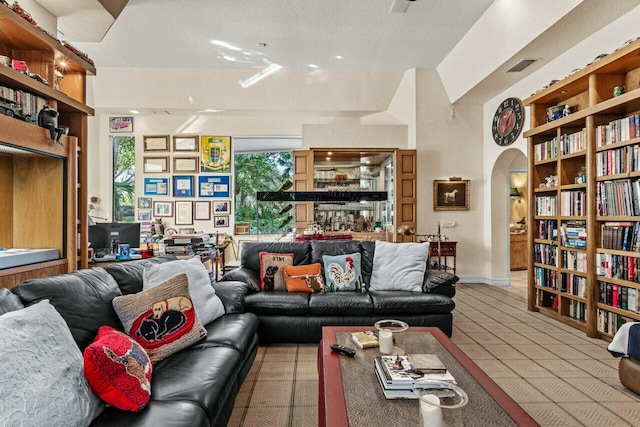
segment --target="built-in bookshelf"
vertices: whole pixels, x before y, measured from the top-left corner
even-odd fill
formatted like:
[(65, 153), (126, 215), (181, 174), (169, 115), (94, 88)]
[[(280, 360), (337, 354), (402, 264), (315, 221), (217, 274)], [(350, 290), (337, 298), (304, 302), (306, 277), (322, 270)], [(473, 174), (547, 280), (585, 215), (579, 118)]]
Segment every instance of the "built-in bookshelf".
[[(640, 320), (638, 302), (640, 298), (640, 41), (636, 40), (523, 101), (530, 109), (531, 129), (523, 135), (529, 139), (529, 197), (531, 201), (529, 213), (529, 245), (533, 249), (529, 262), (528, 309), (546, 314), (585, 331), (588, 336), (610, 339), (624, 322)], [(567, 105), (570, 114), (548, 122), (546, 108)], [(619, 87), (625, 87), (627, 91), (618, 96)]]

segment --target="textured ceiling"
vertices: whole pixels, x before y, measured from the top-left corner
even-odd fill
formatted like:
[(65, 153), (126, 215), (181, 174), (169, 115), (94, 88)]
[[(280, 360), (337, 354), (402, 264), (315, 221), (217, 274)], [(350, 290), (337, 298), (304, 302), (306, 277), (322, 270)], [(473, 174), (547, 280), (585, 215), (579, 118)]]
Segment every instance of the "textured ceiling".
[[(406, 13), (389, 13), (394, 0), (131, 0), (100, 43), (73, 43), (93, 58), (100, 67), (227, 68), (264, 68), (273, 63), (291, 69), (307, 68), (312, 64), (329, 69), (407, 69), (415, 67), (436, 67), (489, 6), (493, 0), (418, 0), (411, 3)], [(226, 42), (239, 50), (212, 44), (212, 40)]]

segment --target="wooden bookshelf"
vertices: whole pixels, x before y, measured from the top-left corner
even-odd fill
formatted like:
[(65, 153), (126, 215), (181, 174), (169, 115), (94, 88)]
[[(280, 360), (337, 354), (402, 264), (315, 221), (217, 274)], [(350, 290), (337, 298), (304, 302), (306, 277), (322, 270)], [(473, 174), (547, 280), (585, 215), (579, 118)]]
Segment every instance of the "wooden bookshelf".
[[(627, 321), (639, 321), (640, 275), (635, 270), (640, 264), (640, 116), (636, 116), (640, 111), (640, 40), (637, 40), (524, 100), (523, 104), (530, 107), (531, 129), (523, 135), (528, 138), (529, 220), (530, 225), (528, 243), (532, 250), (528, 261), (528, 308), (545, 314), (585, 331), (588, 336), (610, 339), (621, 324)], [(546, 109), (557, 105), (570, 105), (572, 114), (547, 123)], [(539, 187), (549, 175), (558, 175), (557, 186)], [(540, 206), (556, 201), (556, 209), (542, 211)], [(618, 96), (613, 95), (616, 86), (625, 86), (626, 92)], [(540, 252), (556, 254), (554, 259), (540, 259)], [(586, 175), (584, 182), (575, 180), (581, 170)], [(555, 224), (556, 233), (547, 232)], [(570, 139), (575, 143), (562, 146)]]

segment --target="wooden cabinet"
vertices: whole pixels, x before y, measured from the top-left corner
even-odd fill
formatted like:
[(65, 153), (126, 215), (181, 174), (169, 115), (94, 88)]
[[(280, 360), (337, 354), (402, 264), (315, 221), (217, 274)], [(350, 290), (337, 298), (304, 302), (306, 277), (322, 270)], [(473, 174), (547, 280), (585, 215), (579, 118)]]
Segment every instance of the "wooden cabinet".
[[(68, 272), (87, 265), (87, 238), (86, 191), (87, 173), (86, 168), (87, 114), (93, 114), (93, 109), (85, 105), (85, 78), (87, 74), (95, 74), (95, 67), (47, 34), (29, 23), (10, 9), (0, 6), (0, 55), (26, 61), (30, 72), (41, 75), (50, 85), (45, 84), (9, 67), (0, 64), (0, 86), (44, 98), (48, 105), (59, 112), (58, 124), (70, 128), (69, 135), (63, 135), (58, 143), (51, 141), (48, 131), (31, 123), (0, 114), (0, 180), (3, 184), (3, 202), (0, 207), (0, 247), (30, 249), (52, 248), (58, 251), (59, 259), (36, 264), (0, 269), (0, 286), (9, 287), (29, 278)], [(53, 88), (56, 70), (64, 76), (57, 89)], [(31, 111), (32, 123), (38, 111)]]
[[(637, 40), (526, 99), (523, 104), (530, 106), (531, 129), (525, 133), (529, 147), (529, 212), (530, 236), (528, 308), (544, 313), (585, 331), (589, 337), (611, 338), (621, 324), (629, 320), (640, 321), (638, 302), (640, 290), (638, 239), (640, 228), (640, 158), (640, 116), (636, 115), (640, 107), (640, 41)], [(570, 113), (547, 122), (547, 112), (552, 106)], [(620, 95), (618, 87), (626, 87), (626, 92)]]
[(429, 268), (449, 271), (456, 275), (457, 253), (457, 242), (447, 241), (442, 241), (440, 242), (431, 242), (429, 245)]
[(510, 233), (510, 270), (527, 270), (527, 257), (528, 253), (527, 242), (527, 234), (522, 234)]

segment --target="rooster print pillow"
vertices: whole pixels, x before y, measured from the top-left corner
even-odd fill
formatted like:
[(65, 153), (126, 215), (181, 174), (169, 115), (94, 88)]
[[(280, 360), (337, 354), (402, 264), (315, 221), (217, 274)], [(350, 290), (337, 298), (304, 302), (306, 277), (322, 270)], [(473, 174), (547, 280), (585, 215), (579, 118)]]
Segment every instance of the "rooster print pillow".
[(326, 287), (326, 292), (358, 291), (356, 292), (362, 292), (361, 263), (361, 253), (352, 253), (354, 254), (339, 255), (335, 256), (323, 255), (323, 259)]

